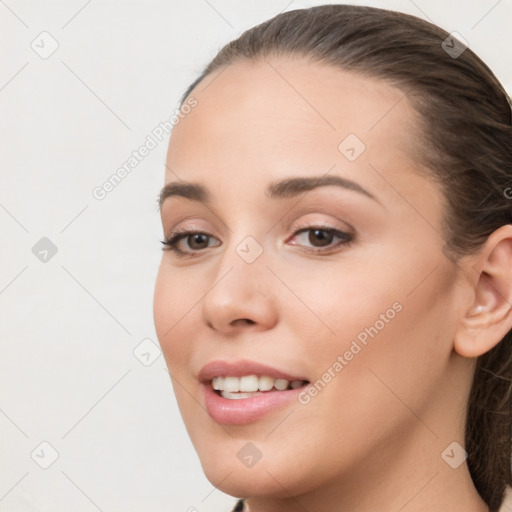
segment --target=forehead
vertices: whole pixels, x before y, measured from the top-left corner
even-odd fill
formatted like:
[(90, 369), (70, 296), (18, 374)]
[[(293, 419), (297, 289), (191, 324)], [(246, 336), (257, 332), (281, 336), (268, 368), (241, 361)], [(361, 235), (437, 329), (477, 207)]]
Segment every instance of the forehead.
[[(323, 64), (307, 61), (303, 58), (272, 57), (255, 61), (238, 61), (207, 76), (191, 93), (198, 103), (172, 130), (169, 147), (169, 159), (174, 162), (216, 158), (227, 160), (231, 158), (257, 159), (260, 163), (266, 158), (262, 150), (276, 157), (303, 158), (310, 149), (321, 150), (327, 161), (339, 156), (339, 144), (350, 134), (354, 134), (370, 150), (387, 146), (388, 152), (405, 151), (411, 146), (410, 132), (416, 129), (416, 114), (402, 91), (380, 80), (351, 73)], [(196, 145), (197, 151), (190, 151), (190, 145)]]

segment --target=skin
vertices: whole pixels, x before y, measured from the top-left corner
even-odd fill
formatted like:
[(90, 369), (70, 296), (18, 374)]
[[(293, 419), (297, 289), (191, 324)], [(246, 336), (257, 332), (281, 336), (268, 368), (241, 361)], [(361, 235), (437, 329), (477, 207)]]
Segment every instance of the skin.
[[(440, 456), (453, 441), (464, 445), (464, 412), (476, 357), (492, 348), (512, 326), (511, 299), (512, 226), (505, 226), (494, 232), (479, 252), (456, 263), (445, 258), (441, 233), (443, 198), (437, 185), (422, 171), (413, 148), (421, 136), (417, 115), (400, 90), (386, 83), (299, 58), (275, 58), (253, 62), (237, 62), (207, 77), (192, 93), (198, 105), (175, 126), (170, 138), (165, 183), (182, 181), (203, 183), (213, 195), (210, 205), (180, 197), (168, 197), (160, 208), (164, 235), (180, 227), (212, 234), (207, 248), (197, 249), (193, 239), (183, 239), (178, 246), (189, 253), (185, 258), (164, 250), (155, 288), (154, 315), (156, 328), (183, 419), (207, 478), (224, 493), (247, 498), (251, 512), (304, 511), (446, 511), (483, 512), (489, 510), (474, 488), (465, 461), (455, 470)], [(251, 424), (221, 426), (207, 414), (196, 376), (202, 366), (213, 359), (251, 359), (317, 381), (349, 347), (352, 341), (397, 302), (403, 307), (306, 406), (295, 401)], [(352, 190), (328, 186), (288, 199), (270, 199), (263, 193), (269, 182), (293, 176), (322, 176), (326, 173), (351, 179), (375, 196), (375, 200)], [(341, 245), (335, 236), (326, 248), (308, 231), (297, 234), (299, 224), (314, 227), (320, 224), (354, 234), (350, 245)], [(264, 252), (251, 264), (243, 260), (235, 249), (248, 235), (256, 239)], [(352, 162), (337, 147), (350, 133), (357, 135), (367, 148)], [(237, 453), (249, 440), (263, 453), (261, 459), (249, 469), (238, 460)], [(324, 254), (311, 254), (307, 248), (323, 248)]]

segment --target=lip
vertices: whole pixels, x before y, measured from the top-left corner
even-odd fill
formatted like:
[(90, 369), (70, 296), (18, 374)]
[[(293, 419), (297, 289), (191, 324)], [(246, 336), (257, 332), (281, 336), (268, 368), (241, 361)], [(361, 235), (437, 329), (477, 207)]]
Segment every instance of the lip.
[(207, 411), (211, 418), (218, 423), (226, 425), (243, 425), (255, 422), (268, 414), (279, 409), (283, 411), (286, 406), (295, 399), (296, 400), (299, 393), (303, 391), (309, 383), (299, 388), (282, 391), (267, 391), (249, 398), (241, 399), (226, 399), (216, 393), (209, 383), (202, 383), (201, 385), (204, 403)]
[(214, 360), (203, 366), (198, 375), (198, 379), (202, 384), (210, 381), (215, 377), (221, 377), (229, 376), (240, 377), (248, 375), (267, 376), (277, 379), (284, 379), (289, 381), (304, 380), (310, 380), (303, 376), (295, 376), (267, 365), (255, 361), (245, 360), (233, 361), (233, 362), (218, 360)]
[[(217, 360), (209, 363), (200, 370), (198, 376), (205, 407), (211, 418), (218, 423), (226, 425), (243, 425), (255, 422), (274, 411), (283, 409), (297, 398), (299, 393), (303, 391), (309, 385), (309, 379), (302, 376), (295, 376), (270, 366), (253, 361), (245, 360), (230, 362)], [(308, 383), (298, 388), (281, 391), (266, 391), (252, 397), (243, 399), (226, 399), (216, 393), (211, 386), (211, 380), (218, 376), (228, 376), (241, 377), (247, 375), (264, 375), (279, 379), (308, 381)]]

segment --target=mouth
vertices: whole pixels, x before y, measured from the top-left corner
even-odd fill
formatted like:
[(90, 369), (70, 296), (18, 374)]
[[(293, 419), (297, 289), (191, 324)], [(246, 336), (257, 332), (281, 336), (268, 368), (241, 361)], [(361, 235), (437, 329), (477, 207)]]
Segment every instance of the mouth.
[(222, 424), (240, 425), (255, 422), (274, 411), (282, 411), (289, 406), (302, 390), (310, 384), (309, 380), (302, 375), (294, 375), (263, 364), (251, 361), (244, 360), (236, 362), (214, 361), (204, 366), (199, 373), (198, 378), (202, 388), (205, 407), (211, 418)]
[(266, 375), (257, 376), (254, 374), (240, 377), (232, 376), (218, 376), (209, 381), (209, 384), (218, 396), (229, 400), (242, 399), (246, 399), (266, 393), (296, 389), (300, 388), (310, 383), (309, 381), (300, 379), (291, 381), (286, 379), (276, 378)]

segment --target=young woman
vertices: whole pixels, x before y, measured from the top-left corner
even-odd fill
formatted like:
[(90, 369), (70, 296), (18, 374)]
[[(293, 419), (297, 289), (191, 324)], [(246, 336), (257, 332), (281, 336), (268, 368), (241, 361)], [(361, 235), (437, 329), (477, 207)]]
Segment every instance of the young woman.
[(164, 187), (160, 196), (164, 250), (155, 290), (154, 312), (156, 327), (182, 416), (207, 478), (222, 491), (241, 499), (235, 509), (256, 512), (316, 511), (387, 512), (397, 511), (476, 512), (509, 510), (503, 498), (511, 481), (512, 175), (511, 100), (491, 71), (464, 43), (438, 27), (410, 15), (370, 7), (327, 5), (287, 12), (249, 30), (223, 48), (184, 94), (181, 119), (171, 134)]

